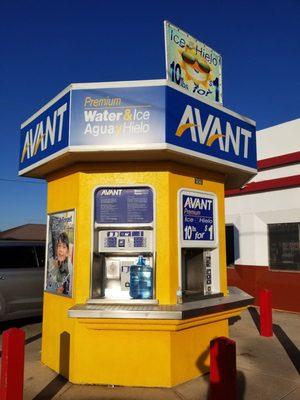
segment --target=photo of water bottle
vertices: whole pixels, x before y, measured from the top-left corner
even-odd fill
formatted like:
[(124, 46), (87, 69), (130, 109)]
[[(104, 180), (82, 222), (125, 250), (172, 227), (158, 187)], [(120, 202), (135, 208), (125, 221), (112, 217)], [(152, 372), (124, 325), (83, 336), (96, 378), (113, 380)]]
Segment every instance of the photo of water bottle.
[(153, 271), (152, 266), (146, 265), (144, 256), (139, 256), (136, 265), (131, 265), (130, 270), (130, 296), (134, 299), (152, 299), (153, 295)]

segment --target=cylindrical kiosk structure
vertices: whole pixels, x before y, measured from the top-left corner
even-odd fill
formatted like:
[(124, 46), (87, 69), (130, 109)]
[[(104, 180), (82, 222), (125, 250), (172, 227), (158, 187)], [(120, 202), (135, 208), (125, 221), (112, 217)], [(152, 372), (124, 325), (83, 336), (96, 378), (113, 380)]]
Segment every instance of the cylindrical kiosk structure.
[(48, 221), (42, 347), (42, 362), (74, 383), (171, 387), (207, 372), (209, 368), (209, 344), (214, 337), (228, 336), (228, 318), (238, 315), (253, 299), (237, 288), (227, 288), (226, 273), (224, 206), (224, 188), (238, 188), (256, 173), (255, 123), (219, 105), (201, 100), (164, 80), (92, 84), (72, 84), (21, 126), (20, 175), (46, 179), (48, 183)]

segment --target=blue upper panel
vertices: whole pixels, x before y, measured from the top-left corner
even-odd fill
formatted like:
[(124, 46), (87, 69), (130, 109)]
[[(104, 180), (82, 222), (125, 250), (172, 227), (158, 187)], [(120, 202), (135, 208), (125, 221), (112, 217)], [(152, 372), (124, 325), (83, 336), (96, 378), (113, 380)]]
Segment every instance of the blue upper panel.
[(71, 145), (95, 147), (98, 146), (115, 146), (119, 147), (140, 144), (163, 143), (165, 138), (165, 86), (146, 86), (144, 87), (128, 87), (81, 90), (74, 90), (72, 93)]
[(191, 150), (201, 157), (202, 155), (207, 156), (210, 161), (212, 156), (215, 161), (234, 163), (237, 167), (242, 166), (256, 169), (257, 165), (256, 152), (256, 142), (255, 125), (235, 116), (222, 107), (206, 103), (167, 86), (166, 97), (166, 139), (167, 143), (177, 146), (185, 150)]
[(29, 167), (37, 165), (41, 161), (67, 147), (69, 138), (69, 126), (70, 104), (70, 93), (67, 93), (29, 123), (21, 129), (20, 149), (19, 160), (19, 171), (23, 170)]
[[(163, 81), (146, 82), (120, 83), (119, 88), (115, 82), (110, 89), (107, 84), (74, 85), (71, 90), (49, 106), (28, 123), (24, 124), (21, 130), (20, 159), (19, 170), (21, 175), (40, 177), (58, 168), (56, 159), (60, 157), (60, 169), (71, 163), (83, 161), (103, 161), (136, 160), (176, 160), (182, 158), (184, 162), (203, 167), (209, 161), (208, 167), (226, 174), (227, 180), (234, 176), (233, 186), (240, 185), (254, 175), (257, 166), (256, 153), (255, 123), (219, 105), (207, 103)], [(63, 148), (68, 155), (64, 155)], [(102, 152), (102, 156), (97, 155)]]

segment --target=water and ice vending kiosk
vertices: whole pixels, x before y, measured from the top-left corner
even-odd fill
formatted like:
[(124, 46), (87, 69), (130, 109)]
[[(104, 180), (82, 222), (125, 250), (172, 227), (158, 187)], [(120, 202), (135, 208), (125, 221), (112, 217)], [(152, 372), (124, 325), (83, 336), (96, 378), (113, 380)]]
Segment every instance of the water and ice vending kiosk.
[(228, 288), (226, 278), (224, 203), (224, 189), (240, 187), (256, 173), (255, 122), (221, 106), (197, 98), (165, 80), (155, 81), (73, 84), (21, 125), (20, 175), (47, 179), (48, 185), (47, 209), (48, 219), (42, 346), (42, 362), (74, 383), (170, 387), (205, 373), (209, 368), (209, 342), (217, 336), (228, 336), (228, 319), (239, 314), (251, 301), (251, 297), (237, 288)]

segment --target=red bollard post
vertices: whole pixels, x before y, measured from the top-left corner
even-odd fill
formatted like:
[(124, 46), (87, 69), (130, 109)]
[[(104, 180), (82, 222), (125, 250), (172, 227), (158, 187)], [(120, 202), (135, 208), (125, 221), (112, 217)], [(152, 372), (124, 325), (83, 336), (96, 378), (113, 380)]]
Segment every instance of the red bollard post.
[(236, 367), (236, 345), (234, 341), (226, 337), (218, 337), (210, 342), (210, 400), (236, 400), (236, 382), (237, 378)]
[(23, 330), (15, 328), (12, 328), (4, 331), (2, 339), (2, 363), (1, 370), (0, 393), (0, 400), (23, 400), (24, 365), (24, 357), (25, 335)]
[(266, 289), (262, 289), (259, 294), (260, 314), (260, 332), (261, 336), (270, 337), (273, 335), (272, 318), (272, 295), (271, 291)]

